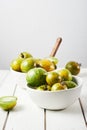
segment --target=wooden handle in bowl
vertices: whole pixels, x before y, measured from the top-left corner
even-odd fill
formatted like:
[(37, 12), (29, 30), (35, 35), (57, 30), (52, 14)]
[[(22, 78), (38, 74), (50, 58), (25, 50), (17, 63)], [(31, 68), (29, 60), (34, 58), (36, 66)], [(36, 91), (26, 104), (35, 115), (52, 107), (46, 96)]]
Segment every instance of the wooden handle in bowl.
[(58, 38), (57, 38), (56, 42), (50, 54), (50, 56), (54, 57), (55, 56), (58, 49), (62, 41), (62, 38), (60, 37)]

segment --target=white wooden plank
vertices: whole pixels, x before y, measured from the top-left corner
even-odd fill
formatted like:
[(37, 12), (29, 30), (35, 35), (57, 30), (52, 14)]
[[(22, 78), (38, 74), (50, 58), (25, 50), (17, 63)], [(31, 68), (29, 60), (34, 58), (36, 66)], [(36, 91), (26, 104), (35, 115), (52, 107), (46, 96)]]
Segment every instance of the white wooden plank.
[[(6, 96), (13, 95), (14, 90), (16, 83), (14, 79), (13, 77), (12, 79), (12, 75), (9, 71), (5, 70), (7, 71), (0, 71), (1, 72), (0, 75), (2, 78), (0, 78), (0, 85), (1, 83), (0, 90), (0, 98), (2, 96)], [(4, 124), (6, 119), (7, 115), (8, 112), (5, 111), (0, 108), (0, 130), (2, 130)], [(2, 74), (2, 75), (1, 76), (1, 74)]]
[(10, 70), (0, 70), (0, 88), (3, 83), (6, 76), (8, 75), (9, 71)]
[[(0, 130), (4, 129), (3, 128), (4, 122), (6, 118), (7, 114), (7, 112), (6, 112), (1, 109), (0, 110)], [(9, 72), (8, 70), (0, 70), (0, 87), (1, 87), (4, 81), (4, 80)], [(1, 90), (0, 91), (2, 94)], [(0, 95), (1, 97), (1, 93)]]
[[(10, 70), (0, 70), (0, 77), (2, 77), (2, 76), (7, 74), (9, 71)], [(1, 79), (0, 78), (0, 80), (1, 80)]]
[(11, 73), (14, 78), (15, 76), (16, 82), (19, 86), (19, 87), (24, 88), (26, 87), (26, 73), (16, 72), (12, 70), (10, 70)]
[(5, 130), (44, 130), (44, 110), (36, 106), (31, 100), (27, 92), (25, 92), (27, 91), (22, 89), (18, 86), (16, 90), (15, 96), (19, 97), (18, 98), (17, 104), (15, 108), (14, 107), (13, 111), (11, 111), (8, 117), (8, 119)]
[(81, 101), (83, 108), (84, 113), (86, 121), (87, 123), (87, 69), (83, 69), (81, 75), (80, 73), (80, 77), (83, 79), (83, 83), (81, 97)]
[(0, 96), (13, 95), (14, 89), (16, 85), (16, 79), (13, 75), (12, 77), (12, 73), (9, 72), (9, 73), (5, 79), (4, 79), (3, 83), (0, 88)]
[[(30, 130), (28, 129), (35, 130), (43, 130), (44, 128), (44, 113), (43, 109), (41, 109), (34, 105), (30, 99), (28, 94), (22, 89), (18, 86), (16, 93), (17, 98), (18, 96), (18, 101), (17, 105), (10, 113), (8, 117), (6, 128), (5, 130), (10, 130), (8, 129), (17, 130)], [(78, 101), (77, 101), (70, 107), (62, 111), (47, 111), (46, 114), (46, 123), (47, 129), (45, 130), (54, 130), (52, 129), (59, 130), (79, 130), (86, 130), (87, 128), (86, 128), (82, 113), (81, 112), (80, 106)], [(13, 95), (15, 86), (17, 82), (18, 77), (16, 75), (16, 77), (10, 73), (9, 74), (6, 79), (3, 83), (0, 88), (0, 96), (11, 95)], [(85, 115), (87, 115), (87, 110), (86, 112), (87, 105), (86, 101), (87, 97), (87, 88), (86, 90), (87, 83), (85, 82), (84, 85), (84, 87), (82, 89), (81, 100), (83, 104), (85, 112)], [(6, 117), (7, 113), (0, 109), (0, 130), (2, 130), (2, 127)], [(83, 78), (83, 82), (87, 80), (87, 69), (84, 69), (84, 71), (80, 70), (82, 71), (79, 76)], [(84, 73), (85, 71), (85, 75)]]
[(7, 113), (8, 112), (6, 112), (1, 109), (0, 110), (0, 130), (3, 130), (4, 123), (6, 119)]
[(87, 94), (82, 96), (81, 97), (81, 102), (83, 109), (85, 117), (86, 123), (87, 121)]
[(78, 99), (75, 103), (68, 108), (64, 110), (58, 111), (48, 111), (47, 109), (46, 114), (46, 123), (47, 129), (45, 130), (54, 130), (52, 129), (57, 130), (86, 130), (87, 128), (86, 128), (82, 113), (81, 114), (81, 110)]

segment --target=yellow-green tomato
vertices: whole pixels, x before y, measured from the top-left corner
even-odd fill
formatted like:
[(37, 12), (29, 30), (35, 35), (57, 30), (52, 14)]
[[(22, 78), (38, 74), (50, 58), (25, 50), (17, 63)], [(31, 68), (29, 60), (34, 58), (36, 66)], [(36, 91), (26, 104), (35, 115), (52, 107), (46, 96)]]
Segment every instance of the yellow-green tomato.
[(54, 64), (55, 63), (47, 59), (40, 59), (42, 60), (38, 60), (37, 65), (38, 66), (42, 68), (43, 68), (48, 72), (52, 71), (56, 69), (56, 65)]
[(29, 70), (26, 76), (26, 79), (28, 86), (35, 87), (37, 87), (46, 83), (46, 74), (45, 76), (46, 70), (45, 69), (38, 67), (39, 68), (34, 68)]
[(50, 57), (45, 58), (49, 60), (52, 62), (54, 62), (55, 66), (58, 62), (58, 59), (55, 57), (50, 56)]
[(14, 108), (17, 102), (17, 97), (13, 96), (2, 96), (4, 97), (0, 97), (0, 106), (2, 109), (8, 111), (6, 110), (10, 110)]
[(64, 68), (64, 69), (59, 70), (58, 72), (62, 79), (63, 80), (64, 80), (67, 81), (65, 80), (71, 81), (72, 79), (72, 75), (70, 71)]
[(13, 70), (20, 72), (21, 70), (21, 68), (20, 67), (23, 60), (24, 59), (17, 58), (13, 60), (12, 61), (10, 65)]
[(46, 90), (46, 85), (42, 85), (36, 88), (38, 90), (42, 90), (42, 91)]
[(32, 57), (32, 55), (28, 52), (21, 52), (18, 57), (19, 58), (23, 58), (24, 59)]
[(50, 91), (51, 91), (51, 86), (49, 85), (47, 85), (47, 90)]
[(21, 71), (26, 73), (27, 72), (31, 69), (34, 68), (34, 59), (32, 58), (27, 58), (24, 60), (23, 61), (21, 64)]
[(75, 82), (71, 81), (64, 81), (63, 85), (64, 83), (66, 85), (68, 89), (76, 87), (77, 85)]
[(42, 85), (38, 87), (35, 89), (45, 91), (46, 90), (50, 91), (51, 90), (51, 86), (47, 85)]
[(36, 88), (36, 90), (44, 91), (44, 88), (43, 88), (39, 86), (39, 87)]
[(57, 72), (48, 72), (46, 76), (46, 81), (48, 85), (52, 86), (54, 83), (61, 82), (61, 78)]
[(63, 90), (67, 89), (67, 86), (65, 85), (60, 84), (62, 83), (56, 83), (52, 86), (51, 91), (56, 91)]
[(73, 75), (78, 75), (80, 72), (80, 66), (78, 62), (74, 61), (69, 61), (65, 66), (65, 68), (69, 70), (72, 74)]

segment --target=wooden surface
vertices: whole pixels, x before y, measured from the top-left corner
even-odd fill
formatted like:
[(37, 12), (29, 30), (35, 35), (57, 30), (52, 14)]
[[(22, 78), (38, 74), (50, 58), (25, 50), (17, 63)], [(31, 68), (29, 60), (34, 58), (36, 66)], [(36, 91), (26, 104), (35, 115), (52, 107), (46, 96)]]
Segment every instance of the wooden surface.
[(81, 72), (79, 76), (82, 77), (83, 81), (83, 85), (81, 94), (80, 99), (79, 98), (76, 102), (66, 109), (59, 111), (51, 111), (43, 109), (40, 108), (33, 103), (30, 98), (26, 90), (26, 89), (21, 88), (21, 86), (17, 84), (19, 76), (18, 77), (8, 70), (0, 70), (0, 98), (1, 96), (14, 95), (18, 97), (16, 98), (18, 98), (16, 107), (12, 110), (8, 112), (1, 109), (0, 110), (0, 130), (87, 130), (87, 90), (87, 69), (81, 69)]

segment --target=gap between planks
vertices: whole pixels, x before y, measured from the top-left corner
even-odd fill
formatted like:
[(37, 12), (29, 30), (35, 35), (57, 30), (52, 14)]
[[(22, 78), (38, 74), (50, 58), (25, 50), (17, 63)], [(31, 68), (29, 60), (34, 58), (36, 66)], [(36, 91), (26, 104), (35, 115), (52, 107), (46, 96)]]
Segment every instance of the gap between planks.
[(46, 109), (44, 109), (44, 130), (46, 130)]
[(85, 123), (85, 124), (87, 128), (87, 124), (85, 114), (82, 104), (81, 99), (79, 97), (79, 101), (81, 109), (83, 116)]

